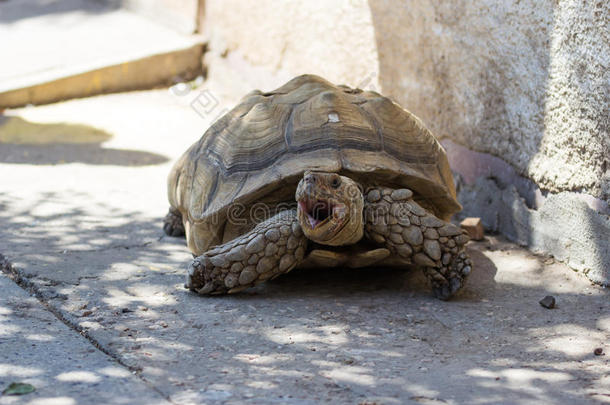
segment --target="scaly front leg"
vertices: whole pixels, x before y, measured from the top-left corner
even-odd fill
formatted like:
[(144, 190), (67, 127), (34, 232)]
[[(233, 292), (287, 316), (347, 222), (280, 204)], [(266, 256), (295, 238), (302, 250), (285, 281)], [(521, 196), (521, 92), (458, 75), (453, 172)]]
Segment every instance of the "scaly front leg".
[(232, 293), (240, 291), (266, 280), (290, 271), (303, 260), (307, 244), (307, 240), (302, 231), (296, 215), (296, 210), (284, 211), (269, 219), (259, 224), (251, 231), (231, 241), (210, 250), (193, 260), (188, 269), (186, 287), (200, 294), (211, 294)]
[(471, 260), (467, 257), (464, 247), (469, 238), (461, 229), (450, 223), (441, 220), (423, 208), (412, 199), (414, 193), (407, 189), (392, 189), (380, 187), (367, 190), (365, 212), (365, 237), (385, 247), (408, 263), (414, 263), (422, 266), (437, 298), (447, 300), (462, 287), (471, 270)]

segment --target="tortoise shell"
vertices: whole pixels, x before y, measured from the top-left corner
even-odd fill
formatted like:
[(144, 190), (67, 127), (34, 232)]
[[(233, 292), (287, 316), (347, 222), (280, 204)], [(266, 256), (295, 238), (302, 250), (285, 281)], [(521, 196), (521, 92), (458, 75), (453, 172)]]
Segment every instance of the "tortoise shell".
[(445, 220), (462, 208), (457, 200), (452, 176), (444, 149), (418, 118), (387, 98), (375, 92), (335, 85), (315, 75), (301, 75), (272, 92), (254, 91), (245, 96), (238, 105), (215, 122), (204, 134), (200, 140), (190, 147), (175, 165), (168, 179), (169, 203), (182, 213), (184, 222), (191, 225), (204, 224), (215, 218), (222, 221), (228, 207), (235, 202), (249, 206), (257, 202), (275, 203), (293, 201), (296, 185), (306, 170), (334, 172), (349, 176), (364, 186), (375, 185), (409, 188), (414, 191), (416, 200)]

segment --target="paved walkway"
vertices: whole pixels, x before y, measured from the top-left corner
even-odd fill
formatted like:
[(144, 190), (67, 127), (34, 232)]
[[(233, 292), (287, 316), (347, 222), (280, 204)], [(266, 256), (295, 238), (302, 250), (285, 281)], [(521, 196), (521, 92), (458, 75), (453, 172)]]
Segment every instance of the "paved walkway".
[[(4, 121), (18, 119), (25, 129), (0, 147), (0, 253), (12, 264), (3, 270), (22, 286), (37, 294), (39, 302), (28, 297), (5, 277), (0, 278), (0, 390), (15, 380), (34, 383), (38, 391), (22, 397), (0, 397), (0, 403), (30, 403), (56, 397), (56, 403), (138, 403), (206, 403), (313, 404), (322, 402), (395, 404), (410, 403), (441, 404), (596, 404), (610, 401), (610, 355), (594, 356), (595, 347), (610, 353), (610, 303), (608, 291), (589, 283), (586, 278), (559, 264), (492, 237), (468, 246), (476, 268), (463, 294), (449, 303), (433, 299), (421, 274), (376, 269), (296, 271), (240, 295), (208, 298), (196, 296), (183, 289), (184, 270), (190, 256), (181, 239), (166, 237), (161, 232), (161, 220), (166, 211), (165, 180), (173, 160), (201, 135), (214, 115), (236, 99), (216, 91), (218, 84), (207, 83), (197, 92), (178, 89), (111, 95), (7, 112)], [(53, 123), (80, 125), (80, 144), (61, 143), (41, 129)], [(210, 112), (190, 106), (204, 88), (220, 102)], [(548, 294), (556, 296), (558, 307), (550, 311), (537, 303)], [(63, 326), (48, 310), (64, 319)]]
[(196, 76), (201, 69), (202, 39), (196, 36), (179, 34), (172, 30), (128, 10), (114, 7), (108, 1), (78, 0), (46, 1), (42, 0), (9, 0), (0, 2), (0, 52), (2, 59), (0, 66), (0, 108), (52, 102), (64, 99), (132, 89), (145, 89), (172, 82), (177, 79)]
[(63, 323), (47, 308), (7, 277), (4, 273), (0, 273), (0, 349), (2, 356), (0, 363), (0, 390), (4, 389), (10, 382), (26, 381), (36, 387), (35, 393), (20, 398), (15, 396), (0, 396), (0, 405), (27, 402), (33, 401), (40, 404), (71, 403), (128, 404), (169, 404), (158, 391), (96, 347), (88, 340)]

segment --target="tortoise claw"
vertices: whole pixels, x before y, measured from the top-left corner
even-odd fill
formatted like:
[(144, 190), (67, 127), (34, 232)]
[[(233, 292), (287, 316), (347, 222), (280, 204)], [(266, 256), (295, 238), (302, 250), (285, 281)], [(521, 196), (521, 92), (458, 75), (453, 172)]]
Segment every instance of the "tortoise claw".
[(184, 226), (182, 220), (182, 216), (180, 212), (174, 208), (170, 208), (164, 219), (163, 229), (166, 235), (174, 237), (179, 237), (185, 235), (185, 231)]
[(433, 292), (436, 298), (445, 301), (450, 299), (455, 293), (461, 289), (464, 283), (464, 279), (462, 279), (455, 277), (448, 280), (447, 284), (443, 284), (439, 286), (433, 286)]

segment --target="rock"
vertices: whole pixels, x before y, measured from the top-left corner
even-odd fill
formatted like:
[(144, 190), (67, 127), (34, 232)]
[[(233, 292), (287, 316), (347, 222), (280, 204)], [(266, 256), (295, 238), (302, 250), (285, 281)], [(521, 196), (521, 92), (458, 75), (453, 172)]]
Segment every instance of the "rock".
[(30, 384), (19, 382), (11, 382), (7, 388), (2, 391), (2, 396), (16, 395), (14, 396), (28, 394), (33, 392), (36, 390), (34, 386)]
[(476, 217), (466, 217), (460, 224), (461, 228), (467, 231), (468, 234), (471, 240), (482, 240), (484, 237), (484, 231), (482, 223), (480, 218)]
[(552, 309), (555, 308), (556, 301), (554, 297), (552, 296), (547, 296), (540, 300), (539, 303), (540, 305), (548, 309)]
[(599, 347), (593, 350), (595, 351), (593, 352), (596, 356), (600, 356), (604, 354), (603, 348)]

